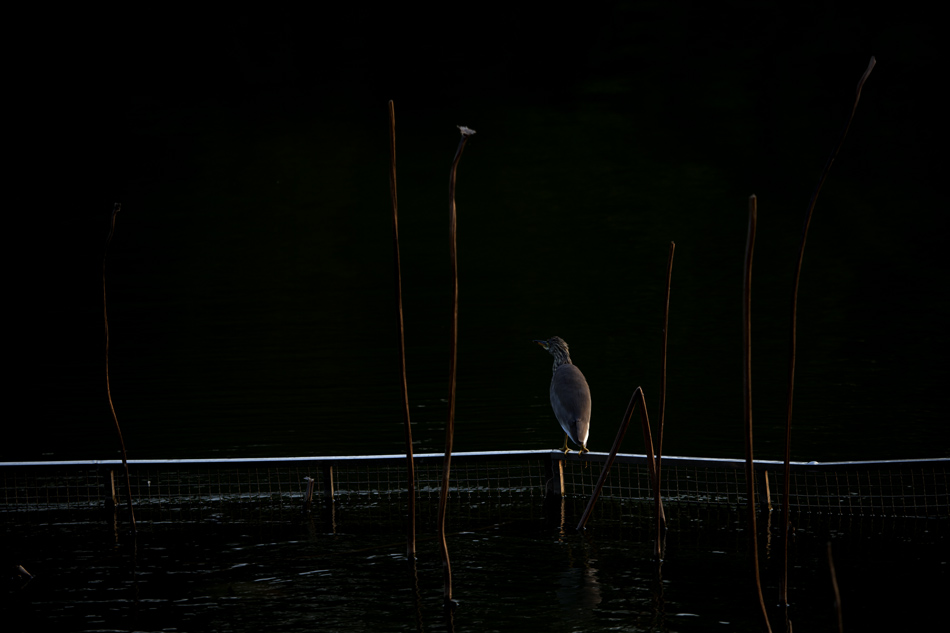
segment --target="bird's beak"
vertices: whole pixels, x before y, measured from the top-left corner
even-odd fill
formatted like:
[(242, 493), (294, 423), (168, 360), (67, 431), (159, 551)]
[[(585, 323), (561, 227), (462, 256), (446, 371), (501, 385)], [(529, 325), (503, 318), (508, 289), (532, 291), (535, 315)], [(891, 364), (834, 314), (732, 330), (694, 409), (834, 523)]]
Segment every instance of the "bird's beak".
[(532, 341), (542, 346), (546, 351), (548, 349), (548, 345), (547, 341), (543, 340), (536, 340)]

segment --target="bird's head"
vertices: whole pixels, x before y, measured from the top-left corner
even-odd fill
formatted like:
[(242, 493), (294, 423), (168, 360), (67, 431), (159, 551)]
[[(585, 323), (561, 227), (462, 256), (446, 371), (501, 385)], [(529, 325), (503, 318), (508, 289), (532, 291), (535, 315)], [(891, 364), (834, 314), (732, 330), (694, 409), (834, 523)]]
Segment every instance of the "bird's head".
[(535, 340), (534, 342), (538, 344), (554, 356), (556, 362), (555, 366), (564, 363), (571, 363), (568, 345), (562, 338), (555, 336), (547, 340)]

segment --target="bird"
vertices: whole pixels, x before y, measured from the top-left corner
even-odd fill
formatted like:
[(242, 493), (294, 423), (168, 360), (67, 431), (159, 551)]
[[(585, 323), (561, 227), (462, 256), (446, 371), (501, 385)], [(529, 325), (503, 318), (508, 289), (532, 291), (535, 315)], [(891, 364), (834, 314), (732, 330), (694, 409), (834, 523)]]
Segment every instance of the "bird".
[(591, 410), (591, 397), (588, 383), (581, 371), (572, 363), (567, 343), (557, 335), (547, 340), (534, 340), (554, 357), (553, 374), (550, 389), (550, 399), (553, 411), (565, 433), (563, 450), (565, 454), (570, 452), (567, 442), (568, 438), (579, 447), (578, 454), (590, 452), (586, 445), (588, 439)]

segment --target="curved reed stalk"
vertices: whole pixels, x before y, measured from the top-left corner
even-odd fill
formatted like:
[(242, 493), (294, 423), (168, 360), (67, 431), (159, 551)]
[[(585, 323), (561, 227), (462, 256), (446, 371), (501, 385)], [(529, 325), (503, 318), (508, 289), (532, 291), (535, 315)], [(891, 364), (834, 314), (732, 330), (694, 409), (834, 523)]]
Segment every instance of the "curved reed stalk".
[(800, 244), (799, 253), (794, 278), (791, 304), (790, 349), (787, 400), (787, 417), (782, 506), (783, 516), (783, 577), (780, 588), (780, 601), (787, 606), (788, 547), (790, 476), (790, 446), (797, 340), (797, 307), (798, 293), (805, 246), (809, 228), (817, 198), (844, 141), (857, 108), (863, 86), (876, 64), (876, 59), (872, 56), (868, 66), (858, 83), (852, 109), (843, 127), (838, 140), (826, 162), (818, 182), (812, 194), (805, 217)]

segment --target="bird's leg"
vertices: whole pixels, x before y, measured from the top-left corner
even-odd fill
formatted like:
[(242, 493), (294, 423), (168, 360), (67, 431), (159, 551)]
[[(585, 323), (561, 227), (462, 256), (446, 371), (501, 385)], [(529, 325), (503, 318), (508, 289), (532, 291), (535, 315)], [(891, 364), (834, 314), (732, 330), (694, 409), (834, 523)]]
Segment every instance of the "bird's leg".
[(563, 444), (562, 450), (566, 456), (570, 451), (568, 447), (568, 436), (565, 432), (564, 442), (564, 446)]
[(581, 455), (585, 453), (590, 452), (586, 445), (581, 445), (579, 452), (580, 456)]

